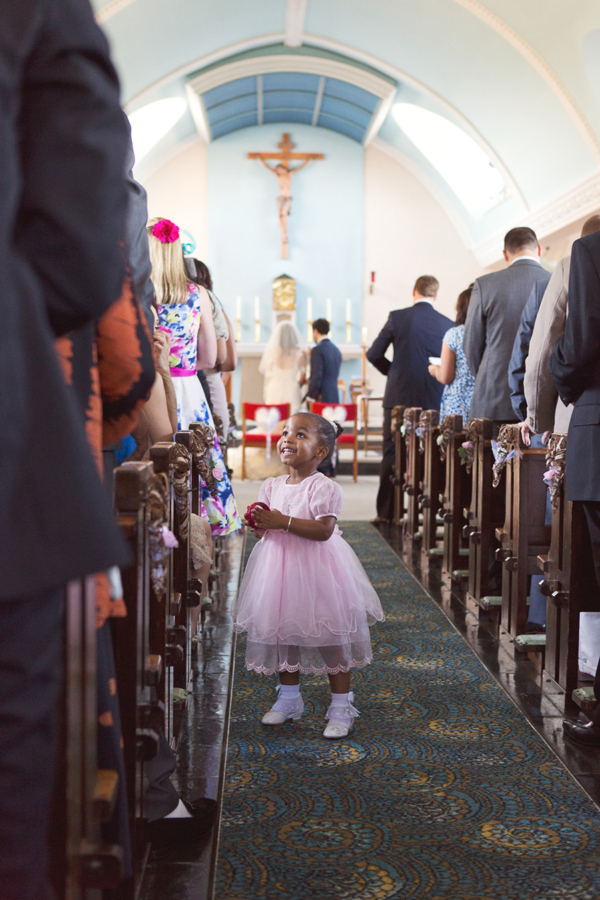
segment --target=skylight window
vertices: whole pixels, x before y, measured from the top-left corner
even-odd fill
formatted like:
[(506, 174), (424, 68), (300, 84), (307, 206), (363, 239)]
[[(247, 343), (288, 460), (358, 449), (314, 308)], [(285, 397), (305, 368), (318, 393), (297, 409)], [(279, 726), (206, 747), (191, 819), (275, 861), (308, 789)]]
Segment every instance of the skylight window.
[(187, 106), (186, 100), (180, 97), (174, 97), (153, 102), (137, 110), (129, 115), (136, 163), (140, 162), (150, 151), (174, 126), (185, 113)]
[(470, 136), (447, 119), (422, 107), (407, 103), (396, 103), (392, 109), (393, 117), (406, 135), (442, 176), (472, 216), (478, 218), (506, 197), (506, 185), (502, 175), (482, 148)]

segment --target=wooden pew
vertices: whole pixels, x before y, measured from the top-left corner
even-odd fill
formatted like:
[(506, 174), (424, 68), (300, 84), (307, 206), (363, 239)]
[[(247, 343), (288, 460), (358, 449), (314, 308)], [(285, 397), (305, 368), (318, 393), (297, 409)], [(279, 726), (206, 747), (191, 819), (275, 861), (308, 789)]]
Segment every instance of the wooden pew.
[(445, 462), (445, 481), (440, 499), (444, 533), (443, 540), (442, 576), (448, 585), (468, 575), (468, 570), (464, 568), (468, 554), (468, 543), (463, 536), (463, 529), (465, 523), (464, 510), (471, 507), (471, 467), (466, 465), (466, 452), (462, 445), (467, 441), (467, 433), (463, 425), (462, 417), (457, 415), (447, 415), (440, 424), (440, 455)]
[(499, 603), (499, 594), (490, 600), (490, 569), (496, 544), (495, 528), (501, 525), (504, 519), (504, 493), (503, 474), (499, 486), (494, 490), (492, 482), (492, 472), (494, 461), (492, 446), (493, 422), (487, 419), (478, 418), (469, 420), (466, 436), (466, 443), (473, 445), (469, 452), (472, 478), (471, 506), (463, 511), (467, 520), (463, 535), (469, 540), (469, 569), (467, 598), (474, 601), (487, 611), (495, 604)]
[(404, 412), (403, 425), (406, 450), (406, 465), (405, 482), (408, 499), (405, 520), (405, 536), (413, 540), (418, 537), (419, 527), (419, 505), (420, 487), (423, 475), (423, 455), (420, 451), (417, 431), (422, 408), (406, 408)]
[(440, 507), (440, 495), (445, 475), (445, 462), (440, 455), (437, 439), (439, 434), (439, 412), (432, 410), (426, 410), (421, 413), (419, 420), (418, 436), (419, 440), (419, 450), (423, 459), (423, 474), (419, 502), (419, 507), (422, 512), (422, 535), (421, 554), (423, 563), (428, 564), (433, 559), (442, 556), (442, 549), (438, 542), (438, 511)]
[(497, 558), (502, 561), (502, 591), (501, 624), (515, 639), (519, 635), (519, 645), (524, 649), (531, 649), (535, 646), (544, 646), (543, 636), (535, 635), (525, 639), (529, 577), (538, 573), (538, 555), (547, 553), (550, 540), (550, 526), (545, 526), (546, 488), (543, 478), (546, 467), (545, 448), (528, 448), (522, 443), (521, 430), (518, 425), (504, 425), (500, 430), (498, 441), (498, 457), (494, 469), (494, 480), (500, 481), (502, 469), (505, 473), (505, 517), (503, 526), (496, 528), (496, 536), (501, 545), (497, 552)]
[[(581, 612), (600, 612), (600, 592), (595, 576), (591, 547), (585, 514), (581, 503), (567, 500), (564, 482), (566, 446), (566, 435), (554, 434), (549, 439), (545, 466), (556, 471), (550, 491), (553, 509), (550, 546), (547, 554), (540, 554), (538, 561), (545, 578), (540, 587), (543, 594), (548, 597), (547, 608), (545, 668), (544, 675), (569, 695), (577, 688), (578, 676), (579, 617)], [(591, 689), (577, 693), (573, 698), (587, 711), (595, 704), (584, 699)]]
[(144, 835), (144, 764), (156, 755), (159, 729), (165, 729), (165, 714), (163, 672), (163, 655), (150, 653), (150, 627), (152, 615), (156, 613), (158, 604), (165, 605), (168, 585), (170, 551), (165, 544), (162, 530), (168, 521), (169, 487), (165, 474), (156, 474), (151, 462), (126, 462), (114, 471), (115, 508), (117, 520), (129, 543), (132, 555), (132, 564), (122, 572), (123, 593), (127, 611), (127, 617), (112, 620), (112, 629), (118, 692), (122, 724), (131, 838), (134, 866), (134, 882), (122, 886), (118, 898), (133, 900), (142, 881), (148, 850)]
[(393, 524), (398, 527), (404, 522), (405, 508), (405, 500), (404, 496), (406, 467), (406, 447), (403, 430), (405, 406), (396, 406), (392, 411), (392, 432), (394, 436), (395, 448), (395, 456), (393, 477), (394, 493), (394, 513)]
[(64, 689), (61, 704), (61, 749), (59, 753), (50, 841), (50, 872), (56, 896), (68, 900), (95, 900), (101, 890), (115, 888), (122, 878), (123, 852), (118, 845), (104, 846), (101, 835), (101, 823), (111, 817), (117, 793), (117, 772), (97, 769), (97, 709), (96, 664), (97, 648), (95, 578), (91, 577), (84, 580), (68, 583), (65, 612), (65, 668)]
[(164, 691), (165, 695), (165, 733), (168, 740), (177, 739), (176, 722), (173, 715), (175, 706), (181, 707), (181, 701), (174, 699), (173, 690), (186, 691), (191, 664), (188, 636), (186, 598), (189, 567), (189, 547), (188, 542), (189, 526), (191, 459), (188, 450), (180, 443), (158, 442), (150, 450), (150, 458), (157, 473), (166, 475), (169, 486), (169, 528), (178, 544), (172, 555), (172, 589), (166, 597), (166, 602), (151, 623), (151, 654), (161, 653), (159, 648), (164, 647), (165, 669)]

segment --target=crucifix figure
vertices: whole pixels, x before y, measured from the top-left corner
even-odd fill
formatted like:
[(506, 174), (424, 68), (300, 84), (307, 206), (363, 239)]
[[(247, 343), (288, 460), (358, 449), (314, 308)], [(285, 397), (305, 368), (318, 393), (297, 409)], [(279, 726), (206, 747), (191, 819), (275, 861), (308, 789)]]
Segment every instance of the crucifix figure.
[[(282, 248), (281, 255), (282, 259), (286, 259), (288, 254), (288, 224), (287, 220), (291, 210), (291, 184), (293, 174), (303, 168), (312, 160), (321, 160), (325, 157), (320, 153), (295, 153), (291, 152), (295, 145), (291, 142), (289, 133), (283, 133), (282, 141), (278, 145), (280, 152), (248, 152), (248, 159), (259, 159), (265, 167), (275, 174), (277, 178), (280, 192), (277, 201), (279, 222), (282, 236)], [(290, 168), (290, 160), (302, 160), (301, 164)], [(267, 160), (281, 160), (276, 165), (272, 166), (268, 164)]]

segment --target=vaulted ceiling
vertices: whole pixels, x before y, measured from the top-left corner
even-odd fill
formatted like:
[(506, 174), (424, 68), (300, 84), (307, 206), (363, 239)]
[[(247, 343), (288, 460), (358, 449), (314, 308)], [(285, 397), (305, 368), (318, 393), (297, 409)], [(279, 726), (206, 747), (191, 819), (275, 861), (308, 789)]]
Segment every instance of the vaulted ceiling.
[[(480, 247), (517, 221), (531, 220), (543, 230), (570, 213), (564, 204), (573, 205), (573, 214), (600, 199), (600, 3), (596, 0), (396, 0), (94, 0), (98, 19), (106, 30), (122, 80), (125, 106), (130, 113), (158, 100), (181, 97), (186, 103), (185, 112), (147, 156), (147, 166), (197, 136), (211, 142), (234, 129), (270, 122), (303, 123), (332, 129), (366, 145), (373, 142), (415, 173), (438, 198), (470, 244)], [(437, 115), (475, 141), (505, 185), (502, 194), (480, 208), (470, 207), (398, 114), (398, 107), (422, 109)]]

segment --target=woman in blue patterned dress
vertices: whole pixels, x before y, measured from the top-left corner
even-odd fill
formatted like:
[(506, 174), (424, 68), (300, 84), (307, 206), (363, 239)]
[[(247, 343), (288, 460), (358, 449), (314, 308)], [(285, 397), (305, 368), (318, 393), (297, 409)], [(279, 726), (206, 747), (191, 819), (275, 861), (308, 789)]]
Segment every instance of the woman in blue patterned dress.
[(159, 329), (171, 335), (170, 370), (177, 399), (178, 425), (179, 429), (188, 429), (191, 422), (204, 422), (215, 432), (211, 457), (211, 467), (217, 486), (213, 495), (204, 485), (202, 496), (203, 513), (208, 519), (213, 535), (226, 535), (241, 527), (235, 501), (209, 408), (199, 380), (196, 376), (198, 368), (212, 368), (216, 360), (217, 345), (209, 297), (205, 289), (187, 281), (178, 226), (166, 219), (153, 219), (147, 226)]
[(470, 372), (463, 348), (464, 328), (473, 285), (470, 286), (460, 294), (457, 301), (455, 326), (447, 331), (443, 339), (441, 365), (429, 365), (429, 373), (445, 386), (442, 396), (440, 408), (440, 423), (445, 415), (461, 415), (465, 424), (468, 420), (476, 378)]

